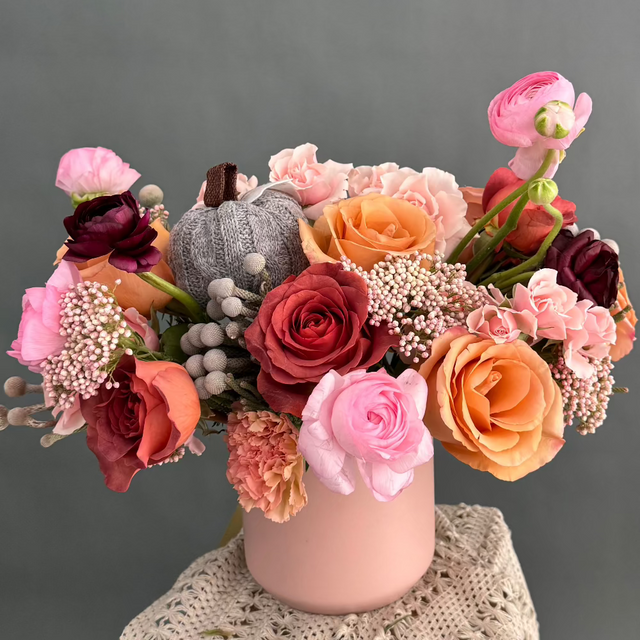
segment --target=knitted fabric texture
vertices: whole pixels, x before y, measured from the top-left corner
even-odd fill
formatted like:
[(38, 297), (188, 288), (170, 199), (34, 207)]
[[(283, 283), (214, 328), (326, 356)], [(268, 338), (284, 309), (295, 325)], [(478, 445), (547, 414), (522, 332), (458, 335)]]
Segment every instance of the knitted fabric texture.
[(465, 505), (451, 506), (441, 505), (436, 508), (436, 547), (432, 565), (420, 582), (400, 600), (383, 608), (365, 614), (341, 616), (319, 616), (294, 610), (278, 602), (254, 582), (246, 567), (242, 533), (223, 548), (209, 553), (194, 562), (179, 578), (173, 588), (131, 622), (122, 633), (121, 640), (201, 640), (206, 631), (219, 630), (226, 634), (222, 637), (250, 640), (274, 640), (284, 638), (299, 640), (512, 640), (539, 640), (538, 624), (530, 595), (501, 512), (497, 509)]
[(270, 275), (274, 286), (279, 286), (291, 273), (297, 275), (308, 266), (299, 237), (298, 219), (306, 219), (299, 204), (288, 195), (272, 190), (266, 190), (253, 204), (240, 201), (225, 201), (217, 208), (193, 209), (185, 213), (171, 232), (169, 262), (174, 274), (177, 286), (186, 290), (204, 307), (208, 300), (207, 287), (212, 280), (219, 278), (232, 278), (237, 287), (258, 293), (261, 278), (246, 273), (243, 268), (243, 260), (248, 253), (260, 253), (266, 258), (266, 268)]

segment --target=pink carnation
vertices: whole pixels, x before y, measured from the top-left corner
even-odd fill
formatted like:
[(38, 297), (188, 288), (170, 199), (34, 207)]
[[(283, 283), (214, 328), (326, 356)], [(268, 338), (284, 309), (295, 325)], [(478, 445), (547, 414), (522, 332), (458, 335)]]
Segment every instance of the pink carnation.
[[(585, 93), (580, 94), (576, 102), (573, 84), (557, 72), (537, 72), (523, 78), (496, 96), (491, 102), (488, 110), (489, 124), (494, 137), (503, 144), (519, 148), (509, 166), (518, 177), (525, 180), (529, 179), (540, 167), (548, 149), (566, 150), (579, 135), (589, 118), (592, 108), (591, 98)], [(536, 130), (534, 120), (539, 109), (552, 101), (560, 101), (566, 103), (575, 110), (575, 122), (567, 137), (559, 139), (541, 136)], [(559, 164), (555, 163), (545, 175), (552, 178)]]
[(395, 163), (390, 162), (375, 166), (360, 166), (351, 170), (348, 177), (348, 190), (349, 196), (354, 197), (364, 195), (371, 193), (381, 193), (383, 186), (381, 179), (383, 175), (400, 170), (399, 166)]
[(125, 192), (140, 178), (140, 174), (133, 169), (112, 151), (101, 147), (95, 148), (80, 148), (71, 150), (62, 157), (59, 164), (56, 180), (56, 186), (64, 191), (69, 196), (75, 195), (81, 197), (88, 194), (103, 195), (113, 195)]
[(302, 479), (305, 467), (303, 458), (297, 447), (297, 431), (288, 418), (268, 411), (254, 412), (240, 412), (229, 414), (226, 440), (230, 455), (228, 464), (227, 477), (238, 493), (241, 506), (248, 512), (255, 507), (263, 511), (268, 519), (281, 523), (287, 521), (307, 504), (307, 495)]
[(269, 162), (270, 174), (269, 178), (271, 182), (276, 182), (288, 180), (296, 190), (302, 205), (305, 209), (305, 216), (310, 219), (315, 220), (321, 216), (325, 206), (347, 196), (348, 176), (352, 168), (352, 164), (342, 164), (329, 160), (323, 163), (319, 163), (316, 156), (317, 146), (307, 143), (294, 148), (286, 149), (271, 157)]
[(535, 336), (537, 327), (536, 317), (529, 311), (515, 311), (509, 308), (485, 305), (483, 307), (476, 309), (470, 313), (467, 319), (467, 324), (470, 331), (483, 337), (491, 338), (498, 344), (516, 341), (522, 332), (528, 336)]
[(427, 383), (415, 370), (407, 369), (396, 380), (384, 371), (370, 372), (359, 370), (342, 376), (333, 370), (327, 373), (314, 389), (303, 411), (303, 421), (299, 438), (299, 449), (320, 481), (333, 491), (346, 495), (354, 492), (357, 471), (378, 501), (391, 501), (413, 482), (414, 468), (430, 460), (433, 455), (432, 439), (422, 420), (426, 409)]
[(76, 266), (68, 262), (62, 261), (44, 287), (31, 288), (26, 290), (22, 303), (23, 311), (17, 338), (12, 344), (12, 350), (7, 353), (36, 373), (42, 373), (43, 364), (49, 356), (55, 356), (60, 354), (64, 346), (66, 338), (60, 333), (61, 298), (71, 285), (79, 284), (82, 279)]
[(379, 178), (382, 185), (381, 194), (405, 200), (427, 212), (436, 225), (436, 250), (448, 257), (458, 243), (471, 227), (466, 219), (467, 205), (453, 175), (437, 168), (426, 168), (420, 173), (410, 168), (403, 168), (396, 171), (385, 173)]

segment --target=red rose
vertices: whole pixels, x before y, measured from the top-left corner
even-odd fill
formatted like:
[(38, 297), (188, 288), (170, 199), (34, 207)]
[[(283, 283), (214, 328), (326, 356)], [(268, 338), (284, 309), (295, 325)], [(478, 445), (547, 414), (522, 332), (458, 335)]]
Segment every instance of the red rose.
[(247, 348), (261, 364), (261, 371), (258, 377), (258, 389), (274, 411), (290, 413), (300, 417), (311, 391), (324, 375), (332, 369), (342, 375), (352, 370), (366, 368), (380, 361), (389, 348), (397, 342), (397, 337), (389, 335), (387, 327), (375, 327), (368, 324), (368, 300), (367, 285), (357, 273), (343, 271), (341, 264), (321, 263), (309, 267), (298, 276), (292, 276), (266, 296), (256, 319), (245, 333)]
[[(530, 255), (536, 252), (553, 227), (553, 217), (540, 205), (536, 205), (529, 201), (523, 211), (518, 222), (517, 228), (506, 237), (506, 241), (517, 250), (525, 254)], [(519, 179), (509, 168), (499, 168), (491, 176), (484, 190), (482, 201), (483, 212), (487, 212), (524, 183), (526, 181)], [(573, 202), (564, 200), (558, 196), (551, 204), (563, 214), (563, 227), (569, 226), (578, 220), (575, 214), (576, 206)], [(506, 221), (515, 203), (505, 208), (498, 216), (498, 226), (502, 226)]]
[(151, 362), (140, 361), (130, 356), (124, 356), (113, 374), (113, 380), (119, 384), (118, 388), (107, 389), (104, 384), (96, 396), (81, 401), (82, 414), (88, 424), (87, 445), (97, 457), (108, 487), (114, 491), (125, 492), (129, 487), (132, 477), (140, 470), (167, 459), (191, 437), (201, 416), (200, 402), (193, 382), (184, 368), (174, 363), (161, 361)]

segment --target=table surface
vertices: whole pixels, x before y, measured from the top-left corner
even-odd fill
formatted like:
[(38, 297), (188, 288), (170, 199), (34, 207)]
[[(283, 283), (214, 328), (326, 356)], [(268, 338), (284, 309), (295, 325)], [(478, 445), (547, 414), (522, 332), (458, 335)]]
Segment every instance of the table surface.
[(539, 640), (535, 610), (502, 513), (496, 508), (461, 505), (438, 505), (436, 509), (436, 548), (432, 565), (419, 583), (402, 599), (388, 606), (369, 613), (344, 616), (320, 616), (293, 610), (278, 602), (255, 583), (248, 572), (244, 558), (242, 532), (234, 537), (225, 547), (206, 553), (181, 574), (173, 588), (133, 620), (122, 633), (121, 640), (193, 640), (212, 637), (264, 640), (288, 638), (299, 640), (472, 640), (489, 638), (497, 640)]

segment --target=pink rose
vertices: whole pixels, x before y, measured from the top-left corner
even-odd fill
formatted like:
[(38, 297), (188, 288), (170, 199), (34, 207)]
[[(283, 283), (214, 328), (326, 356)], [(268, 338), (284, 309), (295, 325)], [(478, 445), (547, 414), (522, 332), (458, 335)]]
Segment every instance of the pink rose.
[(394, 172), (399, 170), (399, 166), (395, 163), (390, 162), (375, 166), (360, 166), (351, 170), (348, 177), (348, 190), (349, 196), (353, 197), (373, 193), (381, 193), (383, 186), (381, 177), (388, 173)]
[(70, 150), (60, 159), (56, 180), (56, 186), (70, 196), (74, 195), (82, 197), (88, 194), (97, 195), (113, 195), (125, 192), (140, 178), (140, 174), (133, 169), (112, 151), (101, 147), (95, 148), (82, 148)]
[(44, 287), (39, 287), (27, 289), (22, 301), (23, 311), (17, 338), (12, 344), (12, 351), (7, 352), (10, 356), (15, 358), (23, 365), (28, 366), (31, 371), (39, 374), (42, 370), (42, 364), (49, 356), (60, 355), (67, 337), (60, 335), (60, 299), (70, 286), (80, 283), (82, 279), (76, 266), (68, 262), (61, 262)]
[(426, 408), (427, 396), (427, 384), (416, 371), (408, 369), (395, 379), (383, 371), (369, 372), (358, 370), (342, 376), (333, 370), (323, 377), (309, 398), (302, 415), (303, 423), (299, 434), (298, 448), (318, 478), (331, 490), (346, 495), (355, 490), (355, 476), (357, 469), (376, 499), (380, 501), (391, 501), (413, 482), (414, 468), (430, 460), (433, 455), (432, 439), (422, 421)]
[(420, 174), (411, 168), (404, 168), (384, 174), (380, 178), (382, 185), (381, 194), (405, 200), (425, 210), (436, 225), (436, 250), (448, 257), (458, 243), (471, 227), (466, 219), (467, 205), (453, 175), (435, 168), (424, 168)]
[(285, 149), (270, 158), (269, 164), (270, 172), (269, 181), (274, 182), (289, 180), (295, 189), (305, 210), (305, 216), (309, 219), (315, 220), (320, 217), (325, 206), (347, 196), (348, 175), (352, 168), (352, 164), (340, 164), (331, 160), (319, 164), (316, 157), (317, 147), (309, 142), (292, 149)]
[(147, 319), (134, 308), (130, 307), (124, 311), (124, 316), (130, 328), (143, 338), (146, 347), (152, 351), (159, 351), (160, 347), (160, 342), (157, 334), (148, 323)]
[[(252, 175), (249, 179), (245, 174), (239, 173), (237, 175), (236, 189), (238, 200), (246, 193), (254, 189), (258, 186), (258, 178)], [(205, 180), (202, 184), (197, 199), (196, 203), (192, 208), (194, 209), (205, 208), (204, 199), (207, 181)]]
[(497, 344), (516, 341), (522, 333), (529, 336), (536, 336), (537, 324), (536, 317), (528, 310), (518, 312), (508, 308), (491, 305), (484, 305), (483, 307), (476, 309), (470, 313), (467, 319), (467, 324), (471, 332), (484, 337), (493, 339)]
[(566, 287), (557, 284), (557, 271), (550, 269), (541, 269), (534, 274), (526, 287), (521, 284), (516, 285), (512, 302), (513, 309), (520, 312), (529, 311), (537, 318), (537, 331), (533, 338), (539, 337), (555, 340), (566, 340), (568, 329), (578, 329), (583, 326), (585, 319), (585, 311), (583, 307), (577, 304), (577, 294)]
[[(576, 102), (573, 84), (556, 72), (539, 72), (527, 76), (496, 96), (491, 102), (488, 110), (489, 124), (494, 137), (503, 144), (519, 148), (509, 165), (519, 178), (527, 180), (538, 170), (548, 149), (566, 150), (581, 132), (589, 118), (592, 108), (591, 98), (585, 93), (580, 94)], [(536, 130), (534, 120), (539, 109), (552, 101), (564, 102), (574, 109), (575, 122), (566, 138), (556, 139), (540, 135)], [(557, 163), (546, 172), (546, 177), (553, 177), (557, 168)]]

